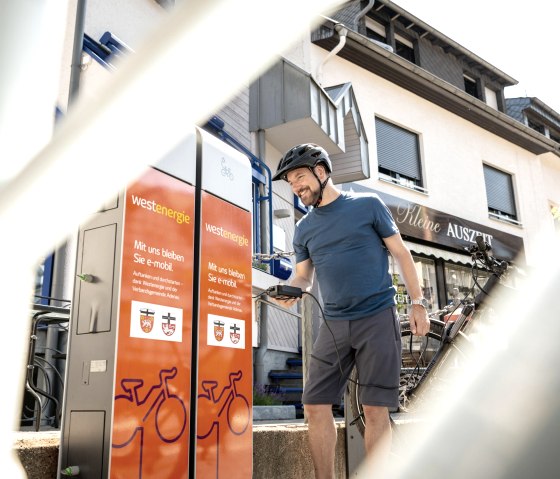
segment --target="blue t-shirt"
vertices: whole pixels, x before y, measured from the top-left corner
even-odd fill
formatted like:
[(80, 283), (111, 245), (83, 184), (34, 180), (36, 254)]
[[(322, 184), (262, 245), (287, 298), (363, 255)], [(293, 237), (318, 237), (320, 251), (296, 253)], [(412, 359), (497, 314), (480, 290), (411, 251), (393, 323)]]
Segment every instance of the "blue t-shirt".
[(399, 231), (388, 208), (376, 194), (351, 194), (343, 192), (336, 200), (322, 207), (315, 208), (297, 223), (293, 242), (297, 263), (310, 258), (315, 268), (324, 304), (325, 319), (339, 319), (350, 320), (363, 318), (374, 314), (395, 304), (395, 292), (389, 272), (388, 255), (382, 239), (394, 235)]

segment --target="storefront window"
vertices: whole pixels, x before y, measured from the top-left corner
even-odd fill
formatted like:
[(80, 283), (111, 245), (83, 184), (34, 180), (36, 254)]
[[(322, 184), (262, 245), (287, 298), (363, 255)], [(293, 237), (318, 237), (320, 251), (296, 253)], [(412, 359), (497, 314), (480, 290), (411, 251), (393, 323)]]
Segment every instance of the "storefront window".
[[(435, 262), (431, 260), (415, 256), (412, 257), (416, 268), (419, 280), (423, 290), (423, 294), (430, 304), (429, 311), (437, 309), (437, 292), (435, 266)], [(409, 297), (403, 278), (397, 263), (390, 257), (391, 271), (393, 279), (393, 283), (397, 291), (396, 297), (397, 303), (397, 310), (399, 314), (408, 314), (410, 306), (409, 303), (412, 298)]]
[[(445, 265), (446, 291), (447, 304), (453, 303), (457, 304), (469, 294), (474, 286), (474, 296), (480, 292), (480, 290), (474, 281), (472, 271), (470, 267), (460, 266), (447, 263)], [(478, 270), (477, 275), (477, 281), (479, 285), (484, 286), (488, 278), (488, 272), (482, 270)]]
[(53, 257), (55, 257), (51, 254), (41, 263), (37, 267), (35, 276), (34, 295), (33, 302), (37, 303), (48, 304), (46, 297), (50, 296), (52, 277)]

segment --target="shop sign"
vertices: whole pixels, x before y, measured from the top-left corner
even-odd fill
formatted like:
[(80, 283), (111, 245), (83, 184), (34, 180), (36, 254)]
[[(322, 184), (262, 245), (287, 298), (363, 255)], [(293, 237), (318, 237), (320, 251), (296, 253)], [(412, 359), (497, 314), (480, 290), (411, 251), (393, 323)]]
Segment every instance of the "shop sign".
[(495, 256), (501, 259), (509, 261), (515, 260), (523, 262), (523, 238), (492, 228), (485, 226), (412, 202), (356, 184), (347, 183), (340, 185), (343, 191), (369, 192), (378, 194), (389, 208), (402, 235), (414, 239), (414, 238), (459, 250), (463, 252), (476, 241), (476, 236), (481, 236), (490, 245)]

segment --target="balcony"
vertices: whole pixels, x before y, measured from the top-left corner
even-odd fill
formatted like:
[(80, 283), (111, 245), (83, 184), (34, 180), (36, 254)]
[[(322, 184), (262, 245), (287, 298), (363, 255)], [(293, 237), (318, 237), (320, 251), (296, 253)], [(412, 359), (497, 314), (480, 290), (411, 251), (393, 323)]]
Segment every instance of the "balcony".
[(368, 143), (351, 83), (324, 88), (318, 85), (311, 75), (282, 58), (250, 86), (250, 114), (249, 127), (251, 131), (265, 130), (267, 140), (280, 151), (285, 151), (297, 144), (310, 142), (319, 144), (329, 152), (333, 165), (333, 182), (338, 183), (362, 180), (370, 177)]

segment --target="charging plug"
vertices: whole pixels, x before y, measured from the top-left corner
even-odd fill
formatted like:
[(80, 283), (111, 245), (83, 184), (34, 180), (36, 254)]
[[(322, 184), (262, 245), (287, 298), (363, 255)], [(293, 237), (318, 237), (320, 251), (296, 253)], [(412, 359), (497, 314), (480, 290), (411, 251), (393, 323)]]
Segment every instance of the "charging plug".
[(269, 297), (279, 300), (284, 300), (296, 298), (301, 298), (303, 293), (301, 288), (285, 285), (276, 285), (267, 289), (267, 293)]

